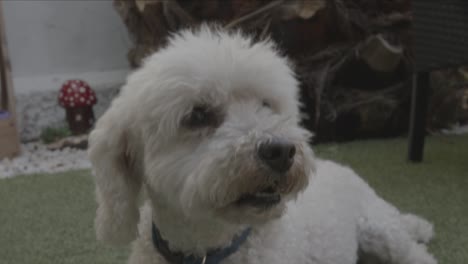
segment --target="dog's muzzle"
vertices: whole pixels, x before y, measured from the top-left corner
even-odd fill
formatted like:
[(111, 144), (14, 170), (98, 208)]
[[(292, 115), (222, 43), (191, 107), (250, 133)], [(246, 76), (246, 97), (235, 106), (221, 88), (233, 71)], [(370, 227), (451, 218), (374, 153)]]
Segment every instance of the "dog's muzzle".
[(281, 201), (281, 196), (279, 188), (279, 183), (285, 180), (288, 176), (288, 172), (291, 168), (294, 162), (294, 158), (296, 153), (296, 148), (294, 144), (286, 140), (276, 138), (260, 144), (257, 149), (257, 154), (259, 159), (267, 168), (270, 172), (269, 174), (270, 179), (273, 179), (271, 185), (263, 188), (254, 193), (250, 193), (243, 196), (236, 202), (240, 205), (248, 205), (263, 208), (268, 208), (277, 204)]

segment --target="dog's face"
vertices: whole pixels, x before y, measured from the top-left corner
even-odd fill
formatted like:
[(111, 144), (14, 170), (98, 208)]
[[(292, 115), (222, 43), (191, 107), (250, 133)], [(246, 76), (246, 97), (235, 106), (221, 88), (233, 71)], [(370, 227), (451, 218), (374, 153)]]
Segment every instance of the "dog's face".
[(307, 145), (308, 133), (298, 126), (297, 83), (286, 61), (277, 54), (269, 43), (254, 44), (239, 35), (203, 31), (197, 35), (189, 33), (175, 38), (169, 47), (149, 58), (141, 72), (131, 79), (137, 87), (143, 75), (149, 76), (137, 101), (142, 105), (144, 151), (145, 177), (152, 193), (190, 214), (211, 213), (231, 221), (261, 221), (281, 214), (284, 208), (284, 202), (293, 197), (307, 185), (311, 166), (311, 152)]
[[(153, 199), (191, 215), (204, 214), (235, 223), (258, 223), (280, 216), (285, 208), (285, 202), (293, 198), (306, 187), (312, 169), (312, 153), (308, 146), (309, 133), (298, 126), (299, 116), (297, 96), (298, 91), (297, 82), (286, 60), (280, 57), (269, 42), (255, 43), (239, 34), (220, 33), (205, 28), (196, 33), (187, 31), (171, 39), (169, 46), (148, 58), (143, 67), (130, 76), (121, 94), (109, 111), (120, 109), (116, 117), (127, 121), (121, 124), (129, 131), (127, 153), (138, 153), (144, 172), (143, 181)], [(93, 132), (91, 140), (98, 137), (98, 132)], [(101, 121), (96, 130), (105, 125), (105, 121)], [(132, 142), (132, 138), (138, 138), (139, 142)]]

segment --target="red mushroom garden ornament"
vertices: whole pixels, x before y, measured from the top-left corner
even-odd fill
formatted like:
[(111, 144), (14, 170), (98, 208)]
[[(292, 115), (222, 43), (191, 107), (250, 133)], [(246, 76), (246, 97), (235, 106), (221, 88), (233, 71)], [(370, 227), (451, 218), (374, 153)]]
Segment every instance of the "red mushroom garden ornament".
[(81, 80), (69, 80), (62, 85), (58, 98), (60, 106), (64, 107), (66, 111), (66, 117), (70, 130), (73, 135), (78, 135), (86, 133), (91, 129), (95, 121), (93, 110), (93, 105), (97, 104), (97, 99), (95, 93), (87, 83)]

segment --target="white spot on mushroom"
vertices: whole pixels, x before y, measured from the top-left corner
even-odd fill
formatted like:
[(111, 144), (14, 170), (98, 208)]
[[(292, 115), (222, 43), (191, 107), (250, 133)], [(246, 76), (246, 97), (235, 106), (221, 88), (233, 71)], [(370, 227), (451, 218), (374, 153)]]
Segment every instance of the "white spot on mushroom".
[(91, 105), (91, 101), (90, 103), (89, 99), (86, 103), (86, 104)]
[(81, 121), (82, 120), (82, 116), (79, 114), (78, 113), (75, 117), (75, 121)]
[(74, 95), (77, 99), (79, 96), (79, 94), (77, 93)]
[(80, 87), (79, 90), (80, 93), (85, 93), (85, 91), (86, 91), (84, 87)]
[(70, 88), (69, 87), (67, 91), (69, 92), (67, 93), (72, 93), (72, 89)]
[(70, 102), (70, 106), (73, 107), (76, 105), (72, 102), (71, 104)]
[(80, 99), (80, 102), (84, 102), (85, 100), (82, 96)]

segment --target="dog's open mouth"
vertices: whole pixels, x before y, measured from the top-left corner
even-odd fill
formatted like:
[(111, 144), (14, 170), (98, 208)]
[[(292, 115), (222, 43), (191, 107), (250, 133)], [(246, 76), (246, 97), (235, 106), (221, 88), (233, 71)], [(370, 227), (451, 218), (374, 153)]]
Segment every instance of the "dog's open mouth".
[(243, 196), (238, 200), (235, 202), (239, 205), (246, 205), (265, 208), (266, 207), (270, 207), (277, 204), (281, 201), (281, 196), (273, 187), (269, 187), (264, 189), (263, 189), (258, 192), (250, 194), (247, 194)]

